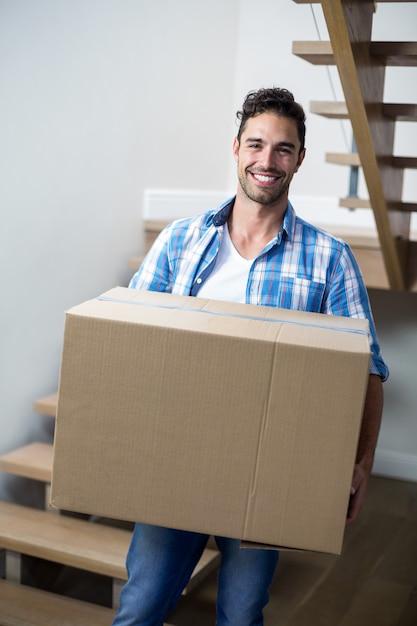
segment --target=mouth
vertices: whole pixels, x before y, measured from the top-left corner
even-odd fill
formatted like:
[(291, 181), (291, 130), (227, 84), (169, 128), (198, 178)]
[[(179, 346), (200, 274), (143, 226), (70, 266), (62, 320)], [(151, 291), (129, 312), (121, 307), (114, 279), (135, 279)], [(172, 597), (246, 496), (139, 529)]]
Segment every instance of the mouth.
[(276, 175), (268, 174), (263, 174), (254, 172), (250, 172), (252, 177), (260, 184), (264, 186), (269, 186), (274, 184), (279, 180), (280, 176)]

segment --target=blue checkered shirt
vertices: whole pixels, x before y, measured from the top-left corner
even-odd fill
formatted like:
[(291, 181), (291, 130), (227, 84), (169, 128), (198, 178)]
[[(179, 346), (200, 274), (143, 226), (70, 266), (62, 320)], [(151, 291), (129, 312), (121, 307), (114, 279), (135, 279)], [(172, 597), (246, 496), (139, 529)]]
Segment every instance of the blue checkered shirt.
[[(246, 303), (342, 316), (368, 319), (370, 327), (369, 337), (371, 350), (370, 373), (379, 374), (384, 381), (388, 376), (388, 369), (381, 354), (367, 292), (357, 263), (349, 247), (346, 243), (299, 218), (289, 203), (279, 232), (260, 253), (254, 261), (250, 269), (246, 292)], [(161, 232), (130, 283), (131, 288), (195, 296), (214, 267), (223, 235), (224, 227), (234, 203), (234, 197), (216, 209), (193, 217), (174, 221)]]

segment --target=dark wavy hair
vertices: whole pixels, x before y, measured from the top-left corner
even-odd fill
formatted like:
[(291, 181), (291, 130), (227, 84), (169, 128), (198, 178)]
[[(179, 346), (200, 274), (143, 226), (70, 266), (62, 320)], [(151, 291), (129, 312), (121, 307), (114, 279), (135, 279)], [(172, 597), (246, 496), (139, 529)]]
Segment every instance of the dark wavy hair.
[(303, 108), (295, 101), (292, 93), (286, 89), (278, 88), (263, 88), (256, 91), (252, 91), (248, 93), (243, 103), (242, 110), (237, 112), (237, 118), (240, 122), (237, 138), (239, 142), (242, 133), (245, 128), (248, 119), (256, 116), (262, 113), (270, 112), (280, 116), (292, 119), (296, 122), (299, 140), (301, 145), (300, 152), (304, 149), (306, 128), (305, 123), (306, 117)]

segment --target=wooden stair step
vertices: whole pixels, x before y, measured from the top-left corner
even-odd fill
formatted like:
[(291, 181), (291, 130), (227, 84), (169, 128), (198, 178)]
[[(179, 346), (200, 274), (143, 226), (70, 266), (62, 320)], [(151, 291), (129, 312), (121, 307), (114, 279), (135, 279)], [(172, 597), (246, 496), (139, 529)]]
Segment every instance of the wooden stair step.
[(417, 212), (417, 203), (411, 202), (402, 202), (398, 201), (400, 202), (387, 202), (387, 207), (391, 210), (406, 212), (410, 213), (415, 212)]
[(315, 40), (311, 41), (293, 41), (292, 46), (292, 54), (299, 57), (313, 65), (334, 65), (335, 63), (332, 46), (330, 41)]
[[(349, 119), (347, 107), (345, 102), (335, 101), (310, 101), (310, 112), (331, 119)], [(417, 121), (417, 104), (397, 103), (383, 103), (382, 106), (383, 115), (398, 121)]]
[(58, 394), (57, 392), (44, 396), (34, 401), (33, 407), (34, 411), (42, 415), (51, 416), (55, 417), (56, 413), (57, 402)]
[(325, 161), (332, 164), (345, 165), (357, 167), (360, 167), (360, 159), (358, 153), (325, 153)]
[(370, 41), (370, 51), (372, 56), (377, 57), (383, 60), (385, 65), (391, 67), (417, 67), (417, 42), (413, 41)]
[(62, 515), (52, 515), (48, 512), (12, 503), (0, 501), (0, 547), (18, 553), (40, 558), (119, 579), (126, 580), (125, 559), (132, 532)]
[[(292, 0), (297, 4), (321, 4), (321, 0)], [(401, 3), (414, 2), (417, 0), (377, 0), (378, 3), (383, 3), (387, 2), (392, 3)]]
[(71, 598), (3, 580), (0, 580), (0, 625), (6, 626), (111, 626), (115, 614), (115, 610)]
[(397, 121), (405, 121), (412, 122), (417, 121), (417, 104), (409, 103), (383, 103), (383, 112), (384, 116), (392, 118)]
[(52, 482), (51, 481), (53, 456), (53, 445), (41, 442), (34, 442), (4, 454), (0, 458), (0, 470), (6, 472), (16, 475), (48, 483)]
[(392, 161), (393, 165), (400, 168), (407, 169), (417, 169), (417, 157), (409, 157), (393, 156)]
[[(353, 209), (367, 208), (372, 208), (369, 199), (360, 198), (351, 196), (352, 197), (339, 198), (339, 206), (346, 208)], [(398, 211), (407, 212), (417, 212), (417, 203), (407, 202), (388, 202), (387, 205), (389, 209)]]
[[(0, 501), (0, 547), (17, 553), (36, 557), (104, 575), (117, 579), (126, 580), (127, 576), (125, 565), (125, 560), (131, 537), (130, 531), (62, 515), (52, 515), (48, 512), (12, 503)], [(186, 591), (187, 593), (200, 582), (204, 577), (219, 565), (219, 551), (207, 548), (195, 569)]]
[(347, 108), (346, 103), (342, 101), (311, 101), (309, 107), (310, 112), (327, 118), (334, 119), (349, 119), (349, 116)]
[(346, 208), (353, 209), (367, 208), (366, 209), (372, 208), (369, 199), (360, 198), (360, 197), (349, 196), (347, 197), (339, 199), (339, 206)]
[[(14, 583), (4, 580), (0, 580), (0, 626), (111, 626), (116, 612), (115, 610), (87, 602), (67, 597), (32, 587)], [(168, 623), (163, 626), (170, 626)]]
[[(345, 165), (357, 167), (361, 166), (359, 154), (353, 152), (351, 153), (326, 153), (325, 158), (326, 162), (334, 164)], [(391, 160), (392, 165), (399, 168), (406, 169), (417, 169), (417, 157), (409, 157), (393, 156)]]
[[(377, 57), (382, 60), (386, 66), (404, 66), (412, 67), (417, 66), (417, 42), (395, 41), (372, 41), (370, 44), (370, 52), (372, 56)], [(292, 53), (297, 56), (314, 65), (335, 65), (332, 46), (330, 41), (312, 40), (314, 41), (294, 41), (292, 45)]]

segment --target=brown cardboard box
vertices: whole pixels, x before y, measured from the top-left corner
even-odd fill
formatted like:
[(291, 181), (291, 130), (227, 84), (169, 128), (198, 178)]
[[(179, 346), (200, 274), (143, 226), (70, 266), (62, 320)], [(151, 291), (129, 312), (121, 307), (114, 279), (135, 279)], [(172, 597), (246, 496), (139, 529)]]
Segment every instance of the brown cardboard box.
[(275, 546), (340, 553), (369, 367), (368, 321), (117, 288), (67, 312), (60, 381), (53, 465), (52, 505), (63, 509), (226, 536)]

